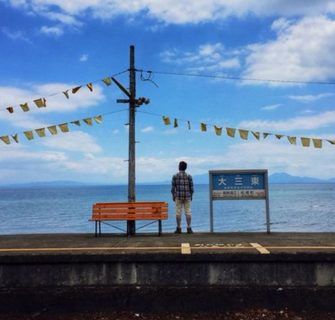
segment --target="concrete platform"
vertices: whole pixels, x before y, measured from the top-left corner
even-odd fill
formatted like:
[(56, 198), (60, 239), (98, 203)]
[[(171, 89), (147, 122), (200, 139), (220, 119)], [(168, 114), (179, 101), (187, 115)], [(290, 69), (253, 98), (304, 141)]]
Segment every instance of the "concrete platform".
[[(196, 233), (191, 235), (164, 234), (160, 237), (151, 234), (128, 237), (121, 235), (105, 234), (101, 237), (96, 238), (91, 234), (13, 235), (0, 237), (0, 311), (10, 308), (29, 310), (38, 306), (69, 306), (79, 308), (109, 308), (113, 310), (170, 311), (205, 311), (239, 309), (249, 307), (281, 308), (287, 306), (304, 309), (335, 311), (335, 233), (329, 233), (214, 233)], [(185, 299), (195, 301), (195, 305), (185, 304)]]

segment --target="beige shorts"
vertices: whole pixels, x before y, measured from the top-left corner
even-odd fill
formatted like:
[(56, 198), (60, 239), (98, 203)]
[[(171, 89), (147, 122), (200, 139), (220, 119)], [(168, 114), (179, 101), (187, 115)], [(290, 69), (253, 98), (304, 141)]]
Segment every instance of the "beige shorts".
[(181, 216), (183, 208), (186, 215), (191, 215), (191, 200), (181, 200), (177, 199), (175, 200), (176, 206), (176, 214), (177, 216)]

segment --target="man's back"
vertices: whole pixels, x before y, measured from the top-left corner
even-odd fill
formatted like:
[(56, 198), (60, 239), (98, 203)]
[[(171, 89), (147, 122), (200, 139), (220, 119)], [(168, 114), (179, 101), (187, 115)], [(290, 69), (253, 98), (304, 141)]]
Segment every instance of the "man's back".
[(191, 200), (194, 189), (192, 176), (188, 174), (184, 171), (179, 172), (173, 176), (172, 181), (172, 187), (171, 191), (174, 197), (175, 198), (181, 200)]

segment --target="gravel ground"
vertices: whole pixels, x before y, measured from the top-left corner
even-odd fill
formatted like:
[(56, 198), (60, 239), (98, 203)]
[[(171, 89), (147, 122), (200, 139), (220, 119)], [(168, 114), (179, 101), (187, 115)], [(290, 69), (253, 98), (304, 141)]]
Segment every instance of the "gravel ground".
[(13, 320), (71, 320), (150, 320), (159, 319), (166, 320), (217, 320), (280, 320), (284, 319), (295, 320), (335, 320), (335, 313), (299, 312), (295, 312), (284, 309), (285, 310), (273, 311), (264, 309), (260, 310), (255, 310), (252, 309), (239, 312), (211, 313), (189, 313), (187, 314), (183, 313), (163, 314), (165, 313), (155, 314), (151, 314), (127, 312), (89, 313), (75, 313), (53, 314), (46, 311), (37, 312), (29, 315), (15, 314), (0, 315), (0, 319)]

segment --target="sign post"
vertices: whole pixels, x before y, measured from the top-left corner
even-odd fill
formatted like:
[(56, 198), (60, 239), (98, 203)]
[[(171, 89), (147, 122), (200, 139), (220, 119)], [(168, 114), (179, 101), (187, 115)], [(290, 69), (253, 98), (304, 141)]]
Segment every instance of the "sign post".
[(214, 224), (213, 201), (218, 200), (265, 200), (266, 218), (267, 233), (270, 233), (270, 223), (269, 202), (268, 179), (268, 171), (256, 169), (257, 170), (213, 170), (209, 171), (209, 180), (210, 214), (210, 231), (214, 233)]

